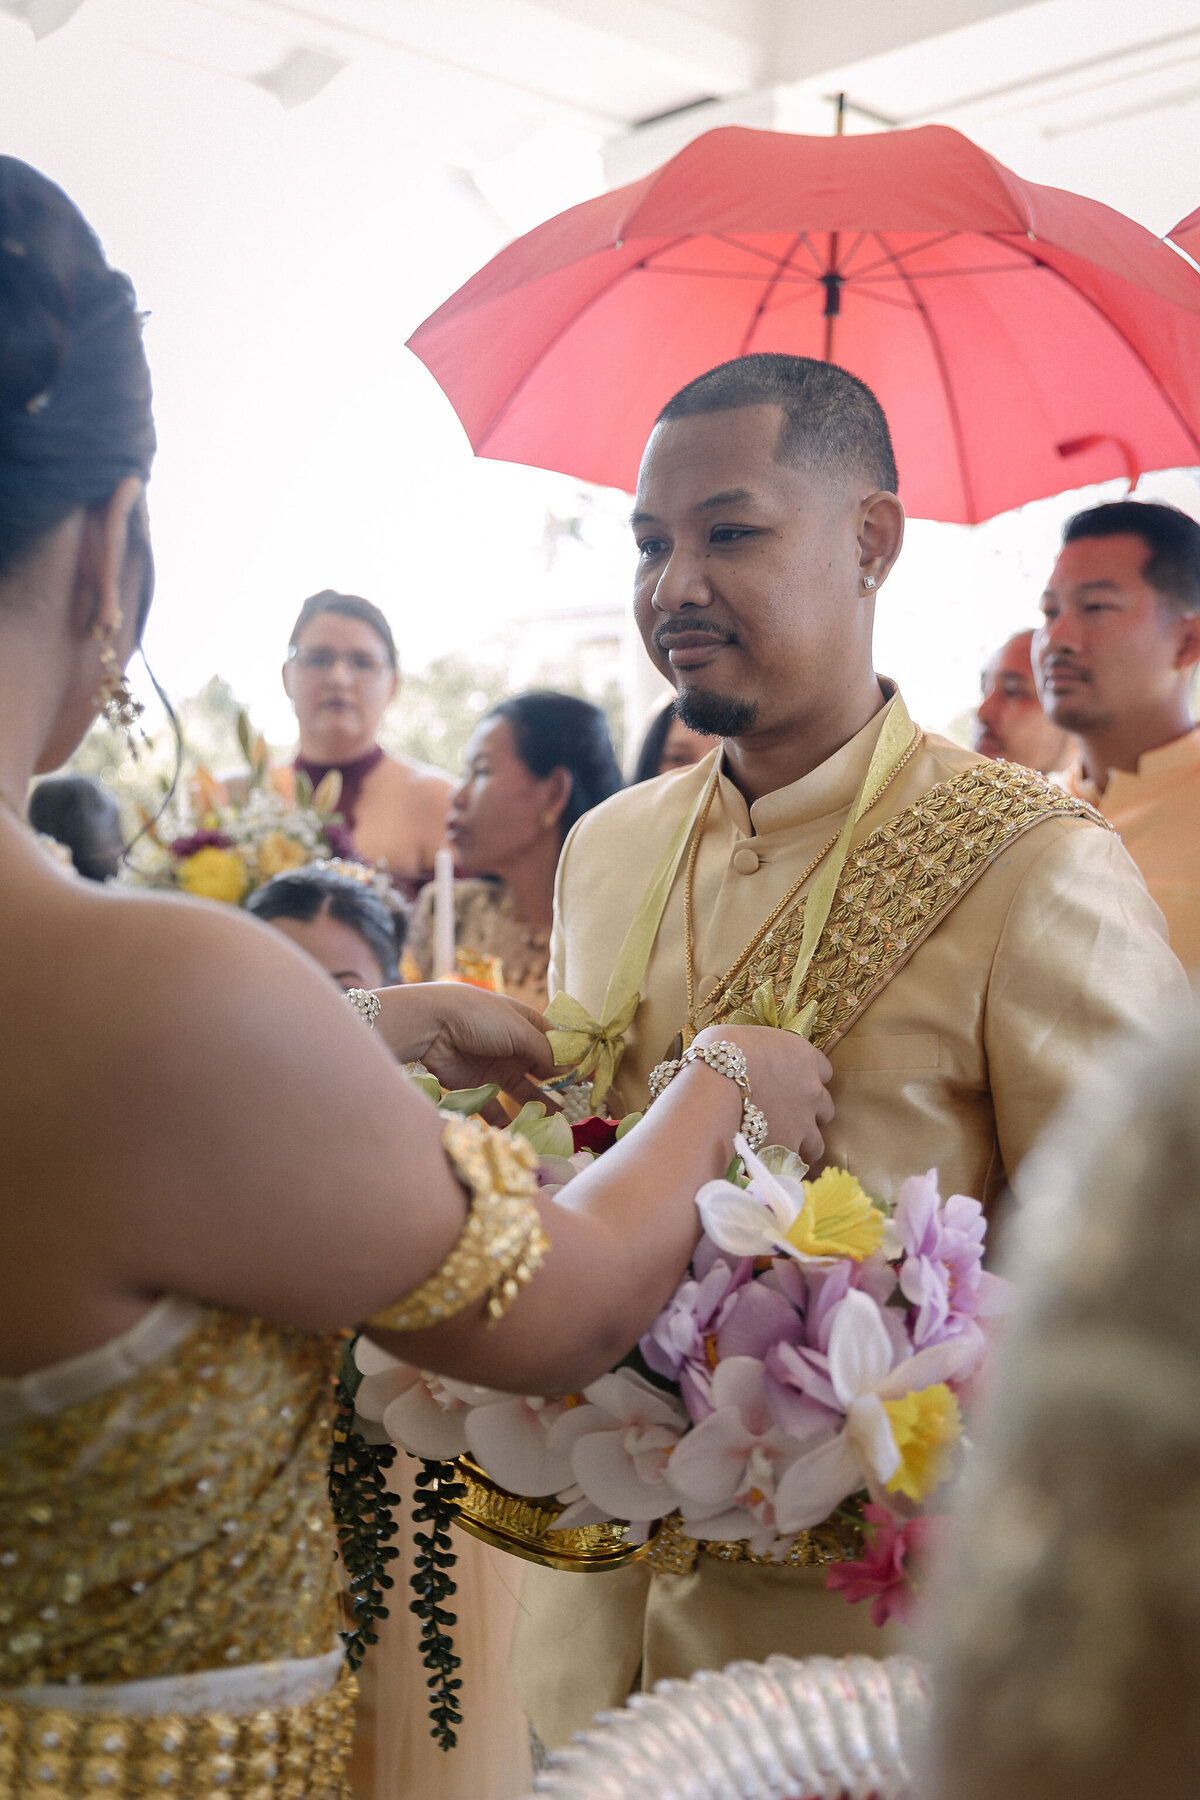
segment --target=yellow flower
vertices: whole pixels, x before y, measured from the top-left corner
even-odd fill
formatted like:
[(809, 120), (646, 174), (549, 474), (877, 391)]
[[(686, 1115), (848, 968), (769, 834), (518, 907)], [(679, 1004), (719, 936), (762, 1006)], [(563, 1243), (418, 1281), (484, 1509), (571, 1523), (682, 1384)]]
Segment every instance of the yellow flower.
[(899, 1466), (887, 1485), (888, 1491), (902, 1493), (915, 1502), (920, 1502), (937, 1487), (941, 1480), (947, 1451), (959, 1438), (963, 1426), (957, 1399), (945, 1383), (936, 1383), (926, 1388), (912, 1391), (899, 1400), (882, 1400), (901, 1459)]
[(256, 858), (259, 883), (264, 883), (277, 874), (302, 866), (310, 860), (310, 853), (305, 846), (281, 831), (275, 830), (267, 834), (257, 848)]
[(884, 1230), (884, 1217), (874, 1207), (856, 1179), (846, 1170), (829, 1168), (814, 1182), (804, 1182), (805, 1204), (786, 1232), (787, 1239), (802, 1255), (841, 1258), (862, 1261), (881, 1246)]
[(210, 845), (196, 851), (181, 862), (177, 874), (178, 884), (191, 894), (236, 905), (244, 895), (247, 885), (246, 869), (240, 857), (232, 850)]

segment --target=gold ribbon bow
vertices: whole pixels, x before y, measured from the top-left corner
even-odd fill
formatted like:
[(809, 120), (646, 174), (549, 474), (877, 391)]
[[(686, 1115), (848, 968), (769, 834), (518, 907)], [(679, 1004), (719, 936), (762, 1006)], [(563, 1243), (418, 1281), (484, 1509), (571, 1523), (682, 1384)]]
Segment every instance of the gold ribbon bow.
[(632, 920), (615, 963), (598, 1021), (571, 995), (559, 992), (545, 1010), (546, 1019), (559, 1028), (548, 1035), (558, 1066), (573, 1066), (581, 1078), (592, 1077), (590, 1104), (598, 1112), (612, 1086), (625, 1049), (625, 1039), (640, 1006), (642, 984), (666, 905), (691, 834), (718, 780), (720, 751), (713, 753), (713, 765), (694, 808), (679, 824)]
[(578, 1080), (592, 1078), (591, 1105), (597, 1111), (611, 1088), (624, 1051), (625, 1039), (640, 1003), (640, 994), (635, 992), (602, 1023), (593, 1018), (580, 1003), (565, 993), (559, 993), (546, 1009), (545, 1015), (557, 1028), (548, 1035), (557, 1065), (572, 1065)]

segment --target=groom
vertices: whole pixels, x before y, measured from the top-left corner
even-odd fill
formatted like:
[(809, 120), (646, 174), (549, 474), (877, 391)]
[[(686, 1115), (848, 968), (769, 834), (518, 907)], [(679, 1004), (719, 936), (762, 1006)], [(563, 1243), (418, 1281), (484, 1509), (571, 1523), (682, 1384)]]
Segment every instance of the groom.
[[(690, 383), (662, 411), (642, 460), (633, 525), (638, 551), (634, 610), (651, 659), (675, 682), (681, 719), (725, 742), (696, 768), (627, 790), (588, 815), (570, 835), (560, 863), (550, 981), (598, 1020), (627, 929), (670, 841), (693, 822), (639, 987), (641, 998), (612, 1087), (622, 1110), (645, 1105), (648, 1073), (676, 1040), (768, 997), (785, 1004), (813, 882), (839, 852), (832, 842), (870, 776), (887, 784), (859, 819), (821, 938), (797, 999), (816, 1006), (815, 1039), (831, 1058), (836, 1116), (826, 1131), (827, 1161), (849, 1167), (869, 1191), (891, 1199), (906, 1176), (937, 1166), (943, 1193), (963, 1192), (991, 1205), (1064, 1095), (1090, 1075), (1115, 1036), (1149, 1030), (1187, 989), (1158, 913), (1120, 842), (1094, 812), (1028, 770), (984, 759), (914, 728), (893, 685), (876, 676), (872, 659), (873, 602), (901, 550), (904, 522), (887, 422), (871, 390), (840, 368), (788, 355), (739, 357)], [(824, 1591), (824, 1571), (710, 1554), (685, 1542), (670, 1558), (602, 1575), (529, 1570), (514, 1656), (516, 1687), (541, 1738), (554, 1745), (637, 1687), (743, 1657), (886, 1650), (865, 1609)]]

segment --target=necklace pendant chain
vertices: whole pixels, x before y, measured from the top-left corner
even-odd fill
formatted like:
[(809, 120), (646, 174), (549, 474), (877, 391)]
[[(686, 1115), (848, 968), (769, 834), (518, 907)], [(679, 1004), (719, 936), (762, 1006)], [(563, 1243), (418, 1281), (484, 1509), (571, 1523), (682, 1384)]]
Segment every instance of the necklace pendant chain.
[[(694, 895), (695, 873), (699, 850), (716, 790), (714, 784), (693, 830), (686, 863), (684, 889), (684, 936), (687, 1012), (682, 1037), (686, 1047), (702, 1027), (697, 1013), (715, 1008), (731, 983), (759, 947), (773, 927), (791, 907), (803, 889), (838, 842), (842, 827), (833, 834), (792, 884), (706, 998), (698, 1004), (695, 993)], [(863, 808), (863, 816), (874, 807), (924, 742), (924, 732), (918, 728), (905, 751)]]

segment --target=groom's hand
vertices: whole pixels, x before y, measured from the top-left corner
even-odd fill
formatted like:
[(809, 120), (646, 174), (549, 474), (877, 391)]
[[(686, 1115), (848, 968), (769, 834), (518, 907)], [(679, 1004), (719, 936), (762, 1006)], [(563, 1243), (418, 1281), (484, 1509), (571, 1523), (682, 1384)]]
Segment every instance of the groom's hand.
[(495, 1084), (519, 1100), (546, 1098), (528, 1077), (546, 1080), (555, 1073), (554, 1058), (546, 1035), (547, 1023), (537, 1011), (522, 1002), (459, 983), (440, 982), (379, 989), (381, 1008), (375, 1027), (401, 1061), (421, 1061), (447, 1090)]

